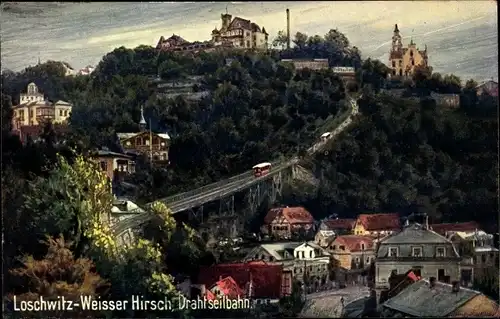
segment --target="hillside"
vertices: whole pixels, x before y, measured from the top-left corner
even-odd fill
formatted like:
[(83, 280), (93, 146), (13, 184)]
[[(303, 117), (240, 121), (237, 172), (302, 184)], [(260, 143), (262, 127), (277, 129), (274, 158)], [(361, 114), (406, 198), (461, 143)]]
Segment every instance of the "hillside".
[(375, 96), (365, 94), (358, 104), (363, 115), (351, 131), (346, 133), (324, 153), (317, 155), (314, 167), (317, 175), (323, 177), (319, 192), (305, 199), (295, 195), (296, 202), (304, 203), (320, 216), (335, 213), (341, 216), (354, 216), (361, 212), (400, 212), (404, 214), (423, 212), (429, 214), (432, 222), (450, 222), (476, 220), (488, 227), (496, 229), (498, 205), (497, 189), (498, 157), (498, 121), (496, 117), (481, 117), (464, 115), (463, 110), (450, 110), (437, 106), (434, 100), (425, 98), (418, 102), (381, 95)]

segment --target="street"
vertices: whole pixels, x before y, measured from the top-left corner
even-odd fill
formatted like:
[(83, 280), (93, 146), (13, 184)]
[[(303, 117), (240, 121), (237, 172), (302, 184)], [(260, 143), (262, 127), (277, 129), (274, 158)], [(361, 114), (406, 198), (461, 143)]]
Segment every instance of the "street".
[[(306, 297), (306, 303), (300, 315), (302, 317), (340, 317), (343, 310), (343, 306), (353, 301), (370, 295), (369, 288), (364, 286), (350, 286), (345, 288), (308, 294)], [(344, 299), (342, 304), (342, 298)]]

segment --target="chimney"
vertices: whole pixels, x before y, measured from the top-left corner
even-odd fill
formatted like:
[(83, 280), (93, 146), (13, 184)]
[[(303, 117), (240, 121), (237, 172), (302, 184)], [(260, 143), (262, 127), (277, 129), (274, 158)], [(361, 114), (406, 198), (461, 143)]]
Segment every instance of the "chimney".
[(428, 216), (426, 213), (425, 218), (425, 229), (429, 230), (429, 227)]
[(291, 42), (290, 33), (290, 12), (288, 8), (286, 9), (287, 23), (287, 49), (290, 49), (290, 40)]
[(453, 281), (452, 284), (452, 292), (454, 293), (458, 293), (460, 290), (460, 285), (459, 281)]
[(429, 281), (430, 285), (430, 288), (434, 288), (436, 283), (436, 277), (430, 277)]

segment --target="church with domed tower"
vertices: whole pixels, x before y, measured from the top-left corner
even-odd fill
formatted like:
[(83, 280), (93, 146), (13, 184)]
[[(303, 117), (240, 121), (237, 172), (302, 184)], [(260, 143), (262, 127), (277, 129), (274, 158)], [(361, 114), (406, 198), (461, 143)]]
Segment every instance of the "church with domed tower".
[(391, 49), (389, 55), (389, 67), (391, 70), (391, 77), (408, 77), (413, 75), (416, 66), (428, 66), (427, 45), (424, 50), (420, 50), (413, 41), (412, 38), (407, 47), (403, 47), (402, 37), (397, 24), (395, 26), (393, 33)]

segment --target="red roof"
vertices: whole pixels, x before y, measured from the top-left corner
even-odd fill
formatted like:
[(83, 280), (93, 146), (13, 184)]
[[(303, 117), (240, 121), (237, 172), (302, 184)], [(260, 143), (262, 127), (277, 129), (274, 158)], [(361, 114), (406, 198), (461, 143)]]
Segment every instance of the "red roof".
[(233, 299), (240, 297), (242, 297), (245, 295), (245, 291), (241, 289), (232, 277), (228, 276), (216, 282), (214, 286), (209, 289), (213, 289), (214, 287), (218, 287), (221, 292), (227, 297)]
[(448, 223), (434, 224), (430, 225), (430, 228), (434, 231), (442, 235), (445, 235), (446, 233), (451, 231), (454, 232), (460, 231), (465, 232), (471, 232), (481, 228), (477, 222), (471, 221), (472, 222), (454, 223)]
[(359, 214), (357, 221), (368, 231), (390, 230), (392, 231), (401, 229), (399, 214), (395, 213), (387, 213), (383, 214)]
[(332, 220), (328, 220), (324, 221), (324, 223), (328, 228), (332, 230), (339, 229), (351, 229), (354, 227), (356, 220), (354, 219), (330, 219)]
[(287, 207), (283, 208), (275, 208), (270, 210), (266, 216), (264, 222), (266, 224), (270, 224), (277, 216), (281, 214), (285, 218), (288, 223), (293, 224), (305, 224), (314, 223), (314, 219), (310, 213), (306, 209), (302, 207)]
[(282, 283), (283, 265), (273, 265), (262, 263), (235, 263), (233, 264), (220, 264), (208, 267), (201, 267), (198, 279), (199, 283), (203, 284), (207, 287), (211, 287), (222, 278), (231, 276), (237, 285), (243, 289), (246, 294), (252, 280), (252, 289), (251, 296), (254, 298), (267, 298), (276, 299), (282, 297)]
[(352, 252), (358, 251), (362, 251), (362, 244), (366, 245), (365, 246), (365, 250), (368, 250), (373, 248), (373, 240), (372, 238), (368, 236), (350, 235), (343, 235), (335, 238), (336, 239), (332, 242), (335, 242), (338, 246), (339, 244), (344, 245)]

